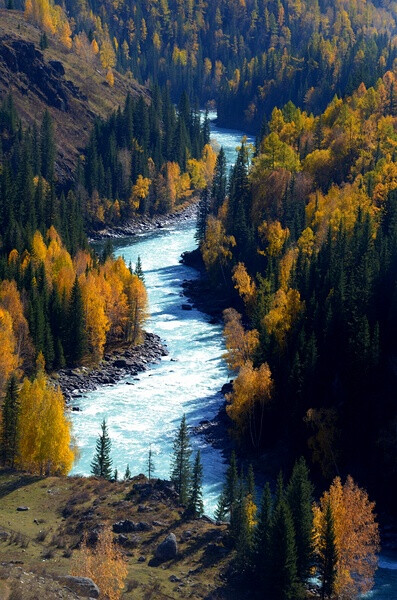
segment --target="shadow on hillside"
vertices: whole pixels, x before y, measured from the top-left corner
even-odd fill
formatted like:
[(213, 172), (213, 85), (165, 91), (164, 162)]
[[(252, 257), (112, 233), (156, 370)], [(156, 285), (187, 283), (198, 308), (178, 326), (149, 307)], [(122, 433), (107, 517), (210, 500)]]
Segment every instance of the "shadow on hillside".
[(11, 469), (5, 469), (0, 471), (0, 499), (19, 489), (27, 486), (43, 478), (42, 477), (26, 474), (21, 474)]

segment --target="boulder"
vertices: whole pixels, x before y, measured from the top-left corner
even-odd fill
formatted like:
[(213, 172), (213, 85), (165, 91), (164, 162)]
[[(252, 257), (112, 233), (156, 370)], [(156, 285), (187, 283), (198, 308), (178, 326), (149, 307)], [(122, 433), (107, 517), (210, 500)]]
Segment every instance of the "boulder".
[(113, 532), (116, 533), (124, 533), (122, 534), (134, 532), (136, 530), (136, 526), (132, 521), (128, 520), (122, 520), (124, 521), (120, 521), (113, 524)]
[(79, 596), (85, 598), (99, 598), (100, 593), (99, 589), (95, 583), (90, 578), (84, 577), (79, 577), (66, 575), (57, 577), (58, 581), (65, 585), (68, 589), (75, 593)]
[(185, 303), (183, 304), (182, 305), (182, 310), (189, 311), (191, 311), (193, 309), (192, 305)]
[(155, 554), (156, 558), (161, 561), (171, 560), (177, 556), (178, 548), (177, 542), (175, 534), (171, 533), (166, 538), (157, 548)]
[(128, 365), (127, 361), (124, 359), (118, 359), (113, 362), (113, 366), (117, 368), (126, 368)]

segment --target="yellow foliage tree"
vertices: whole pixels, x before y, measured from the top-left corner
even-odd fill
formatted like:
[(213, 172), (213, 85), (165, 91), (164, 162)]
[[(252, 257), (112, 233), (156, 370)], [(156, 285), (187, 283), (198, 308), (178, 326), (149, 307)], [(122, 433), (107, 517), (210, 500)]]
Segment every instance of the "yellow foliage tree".
[(88, 545), (86, 534), (84, 537), (80, 553), (74, 563), (72, 574), (76, 576), (91, 578), (98, 586), (100, 590), (100, 598), (104, 600), (119, 600), (123, 590), (128, 571), (126, 563), (121, 552), (116, 544), (114, 544), (112, 531), (109, 526), (105, 526), (100, 532), (95, 547)]
[(29, 333), (29, 328), (27, 320), (24, 314), (24, 309), (19, 291), (18, 290), (15, 281), (4, 280), (0, 285), (0, 307), (2, 307), (10, 314), (12, 321), (12, 328), (15, 340), (15, 352), (17, 356), (25, 359), (33, 357), (33, 348)]
[(2, 396), (7, 382), (10, 376), (15, 369), (17, 369), (20, 363), (16, 350), (16, 341), (13, 329), (13, 322), (10, 313), (0, 305), (0, 387), (0, 397)]
[(270, 311), (264, 318), (264, 324), (269, 335), (274, 335), (280, 348), (285, 346), (287, 332), (290, 330), (303, 309), (303, 305), (298, 290), (290, 289), (286, 291), (279, 289), (275, 294)]
[(19, 467), (32, 473), (43, 475), (64, 475), (68, 474), (73, 464), (75, 452), (72, 446), (71, 424), (65, 413), (65, 402), (61, 391), (48, 382), (43, 370), (41, 370), (33, 381), (26, 378), (23, 383), (19, 396), (20, 407), (19, 418), (19, 431), (20, 437), (18, 459)]
[(113, 72), (111, 68), (109, 68), (106, 75), (106, 81), (110, 88), (111, 86), (111, 89), (114, 85), (114, 76)]
[(134, 211), (138, 211), (142, 200), (143, 200), (148, 196), (151, 183), (150, 179), (143, 176), (139, 174), (136, 182), (132, 189), (130, 200), (129, 199), (131, 209)]
[(209, 215), (207, 222), (207, 228), (204, 242), (202, 245), (202, 256), (207, 270), (216, 275), (216, 268), (219, 267), (225, 280), (224, 267), (228, 260), (232, 259), (232, 253), (230, 248), (236, 246), (235, 237), (226, 235), (225, 229), (221, 221)]
[(234, 286), (237, 290), (240, 296), (242, 297), (245, 304), (248, 308), (252, 307), (256, 297), (256, 287), (255, 283), (252, 279), (248, 273), (244, 264), (239, 262), (237, 266), (233, 270), (232, 279), (235, 285)]
[(273, 382), (270, 369), (267, 363), (263, 363), (258, 369), (255, 369), (251, 361), (248, 361), (241, 366), (237, 377), (233, 383), (233, 391), (227, 395), (228, 406), (227, 407), (227, 413), (236, 426), (239, 437), (247, 436), (253, 447), (259, 447), (262, 435), (265, 408), (271, 399), (273, 390)]
[(224, 322), (225, 320), (224, 334), (227, 351), (224, 357), (230, 369), (234, 370), (238, 369), (251, 360), (259, 344), (259, 335), (257, 330), (246, 331), (243, 326), (241, 320), (241, 316), (234, 308), (229, 308), (224, 311)]
[(366, 491), (358, 487), (349, 475), (343, 485), (339, 476), (335, 478), (329, 490), (323, 494), (319, 504), (314, 506), (314, 536), (316, 553), (320, 553), (319, 542), (324, 523), (327, 505), (330, 504), (334, 520), (335, 542), (337, 553), (337, 569), (335, 585), (335, 592), (339, 600), (350, 600), (370, 591), (374, 582), (374, 574), (377, 567), (377, 554), (379, 550), (379, 532), (374, 513), (374, 503), (369, 501)]
[(85, 277), (81, 277), (80, 282), (82, 293), (87, 336), (89, 351), (92, 356), (93, 362), (97, 363), (102, 359), (106, 340), (106, 335), (110, 328), (110, 323), (106, 313), (106, 296), (103, 292), (103, 281), (100, 276), (91, 272)]
[(261, 238), (266, 244), (266, 248), (265, 252), (259, 251), (262, 254), (274, 257), (280, 255), (285, 243), (289, 237), (290, 233), (288, 228), (283, 229), (279, 221), (268, 223), (265, 221), (259, 226), (258, 231)]
[(140, 278), (133, 274), (131, 280), (127, 288), (127, 294), (129, 310), (129, 326), (127, 339), (135, 345), (140, 344), (143, 340), (143, 332), (142, 327), (148, 315), (148, 302), (146, 289), (144, 284)]

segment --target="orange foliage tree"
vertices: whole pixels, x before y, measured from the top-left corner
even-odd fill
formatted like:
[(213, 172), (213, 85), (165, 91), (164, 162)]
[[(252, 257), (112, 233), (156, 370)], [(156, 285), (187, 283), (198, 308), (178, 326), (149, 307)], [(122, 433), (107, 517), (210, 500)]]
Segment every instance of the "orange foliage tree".
[(7, 381), (14, 370), (17, 369), (20, 363), (16, 350), (16, 341), (13, 329), (13, 322), (10, 313), (0, 306), (0, 387), (0, 397), (3, 394)]
[(100, 598), (104, 600), (118, 600), (121, 596), (127, 574), (127, 566), (122, 554), (113, 540), (112, 530), (109, 526), (105, 526), (100, 532), (95, 547), (89, 546), (87, 542), (87, 535), (84, 536), (82, 547), (73, 567), (72, 574), (78, 576), (89, 577), (97, 584), (100, 590)]
[(374, 503), (369, 501), (366, 491), (358, 487), (349, 475), (343, 485), (339, 476), (335, 478), (329, 490), (323, 494), (319, 504), (314, 506), (314, 537), (316, 553), (319, 553), (319, 541), (324, 524), (328, 502), (330, 504), (334, 521), (335, 541), (337, 553), (336, 578), (334, 586), (337, 597), (341, 600), (349, 600), (367, 592), (372, 588), (374, 574), (377, 567), (377, 554), (379, 550), (379, 533), (374, 512)]

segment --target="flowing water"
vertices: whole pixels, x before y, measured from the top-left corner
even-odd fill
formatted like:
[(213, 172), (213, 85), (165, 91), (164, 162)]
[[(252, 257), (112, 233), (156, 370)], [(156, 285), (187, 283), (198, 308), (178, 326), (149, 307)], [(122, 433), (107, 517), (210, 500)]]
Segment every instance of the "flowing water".
[[(113, 386), (105, 386), (74, 401), (82, 411), (71, 413), (74, 431), (81, 455), (72, 472), (88, 475), (101, 420), (106, 417), (112, 442), (113, 465), (122, 476), (128, 463), (133, 474), (145, 472), (149, 447), (152, 446), (156, 470), (155, 475), (164, 479), (169, 476), (173, 437), (184, 412), (190, 426), (198, 425), (201, 421), (215, 416), (223, 400), (219, 390), (229, 377), (222, 355), (224, 351), (221, 326), (209, 323), (209, 318), (198, 310), (184, 311), (181, 307), (184, 301), (181, 285), (183, 280), (197, 278), (197, 272), (179, 263), (181, 253), (195, 248), (194, 234), (196, 225), (193, 221), (175, 224), (160, 230), (115, 242), (115, 254), (124, 256), (127, 263), (135, 264), (139, 254), (142, 261), (149, 298), (151, 317), (146, 328), (158, 334), (167, 345), (170, 354), (137, 378), (129, 377)], [(201, 449), (204, 472), (204, 500), (206, 513), (213, 514), (222, 484), (225, 466), (220, 452), (209, 446), (201, 436), (192, 436), (193, 449)], [(367, 598), (379, 600), (397, 600), (397, 557), (382, 555), (375, 588)], [(229, 167), (233, 164), (242, 135), (240, 131), (221, 129), (212, 124), (212, 139), (224, 147)], [(254, 142), (253, 138), (247, 136), (247, 142)], [(215, 114), (210, 112), (210, 118), (214, 120)]]

